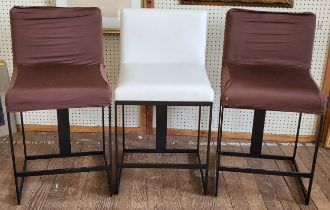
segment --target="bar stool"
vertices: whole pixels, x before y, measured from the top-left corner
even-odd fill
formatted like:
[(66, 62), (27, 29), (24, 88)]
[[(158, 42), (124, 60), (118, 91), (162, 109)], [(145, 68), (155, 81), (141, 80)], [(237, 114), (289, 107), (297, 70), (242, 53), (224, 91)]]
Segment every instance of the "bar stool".
[[(216, 183), (215, 195), (218, 194), (219, 173), (222, 171), (263, 174), (282, 176), (298, 177), (306, 205), (309, 203), (315, 168), (318, 150), (322, 135), (326, 102), (325, 98), (312, 78), (310, 72), (312, 57), (316, 19), (315, 15), (311, 13), (296, 14), (263, 12), (236, 9), (232, 9), (227, 12), (221, 80), (221, 94), (217, 148)], [(295, 144), (292, 156), (265, 155), (261, 153), (266, 110), (299, 113), (299, 117)], [(221, 151), (221, 146), (224, 112), (226, 108), (245, 109), (254, 109), (254, 117), (250, 153), (226, 152)], [(320, 124), (312, 164), (311, 172), (300, 172), (295, 159), (300, 127), (303, 113), (320, 115)], [(228, 156), (271, 159), (276, 160), (290, 160), (294, 168), (294, 172), (258, 169), (242, 168), (222, 166), (220, 160), (221, 156)], [(303, 184), (302, 178), (309, 178), (309, 184), (307, 190)]]
[[(147, 9), (124, 9), (121, 14), (121, 49), (120, 72), (117, 86), (115, 90), (115, 135), (116, 151), (115, 155), (117, 167), (116, 173), (117, 181), (117, 194), (119, 189), (122, 168), (159, 168), (182, 169), (200, 169), (204, 195), (207, 191), (208, 169), (210, 148), (212, 109), (214, 94), (205, 69), (205, 55), (207, 31), (207, 11), (169, 10)], [(125, 127), (124, 110), (125, 105), (151, 105), (156, 106), (156, 149), (141, 149), (125, 148), (125, 134), (123, 130), (122, 154), (118, 162), (118, 148), (117, 107), (122, 105), (123, 127)], [(199, 106), (198, 145), (196, 149), (168, 149), (166, 144), (167, 120), (167, 106)], [(197, 164), (151, 163), (125, 163), (124, 158), (126, 153), (188, 153), (195, 154), (197, 158)], [(206, 163), (202, 163), (199, 155), (201, 106), (209, 107), (209, 121)]]
[[(107, 162), (105, 146), (105, 130), (104, 107), (109, 105), (109, 133), (111, 123), (110, 118), (111, 92), (106, 79), (106, 73), (103, 62), (103, 41), (102, 34), (101, 13), (98, 8), (66, 8), (44, 7), (13, 7), (10, 12), (14, 61), (14, 70), (11, 85), (6, 95), (6, 102), (8, 121), (10, 112), (20, 112), (22, 129), (24, 152), (23, 172), (19, 172), (16, 166), (13, 138), (10, 121), (8, 125), (17, 199), (19, 205), (21, 201), (24, 177), (95, 171), (106, 171), (108, 180), (110, 195), (111, 168)], [(59, 145), (60, 149), (59, 154), (39, 155), (28, 155), (26, 145), (23, 117), (23, 112), (37, 110), (47, 110), (52, 109), (57, 109)], [(81, 108), (84, 107), (100, 107), (102, 111), (102, 137), (103, 147), (102, 151), (76, 152), (71, 152), (69, 114), (69, 108)], [(28, 163), (33, 160), (57, 158), (78, 157), (84, 156), (101, 156), (104, 160), (104, 165), (88, 167), (28, 171)], [(109, 138), (110, 152), (111, 159), (111, 138)], [(23, 178), (19, 185), (18, 181), (19, 177)]]

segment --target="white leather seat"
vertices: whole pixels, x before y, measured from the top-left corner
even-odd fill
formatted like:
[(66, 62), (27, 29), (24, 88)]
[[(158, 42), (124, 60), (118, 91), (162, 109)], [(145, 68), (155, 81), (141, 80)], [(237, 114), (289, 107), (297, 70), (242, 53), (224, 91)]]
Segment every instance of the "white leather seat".
[(119, 80), (115, 92), (115, 101), (128, 101), (155, 102), (159, 101), (174, 102), (213, 102), (214, 97), (214, 93), (205, 70), (205, 55), (207, 28), (207, 12), (203, 11), (179, 10), (137, 9), (124, 9), (121, 14), (121, 55)]
[(115, 91), (115, 100), (122, 101), (130, 100), (131, 101), (170, 101), (185, 102), (189, 101), (198, 102), (213, 102), (214, 94), (203, 65), (193, 64), (155, 64), (122, 64), (118, 84), (118, 86)]

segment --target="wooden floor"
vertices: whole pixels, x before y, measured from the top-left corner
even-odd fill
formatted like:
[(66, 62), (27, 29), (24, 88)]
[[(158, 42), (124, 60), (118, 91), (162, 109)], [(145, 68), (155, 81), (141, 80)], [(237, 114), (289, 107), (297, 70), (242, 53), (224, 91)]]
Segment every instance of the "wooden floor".
[[(199, 175), (198, 171), (190, 170), (150, 169), (124, 169), (119, 196), (109, 197), (105, 172), (99, 172), (37, 177), (31, 177), (27, 178), (24, 185), (22, 205), (17, 207), (8, 139), (0, 138), (0, 209), (150, 209), (273, 209), (330, 209), (330, 151), (322, 148), (320, 151), (316, 169), (316, 175), (312, 192), (312, 198), (309, 206), (304, 205), (296, 179), (271, 176), (231, 173), (221, 173), (220, 194), (216, 199), (213, 195), (214, 187), (214, 169), (215, 147), (212, 143), (211, 166), (211, 177), (209, 185), (209, 196), (203, 196)], [(27, 133), (28, 150), (29, 154), (44, 154), (58, 151), (57, 142), (57, 133)], [(58, 159), (32, 162), (28, 165), (30, 170), (78, 166), (84, 166), (103, 163), (102, 158), (71, 158), (66, 160)], [(288, 170), (292, 169), (290, 164), (282, 161), (261, 160), (229, 157), (223, 159), (223, 164), (247, 167)], [(195, 156), (179, 155), (140, 154), (127, 156), (127, 161), (154, 162), (170, 162), (181, 163), (188, 162), (195, 163)], [(100, 134), (72, 134), (73, 151), (87, 151), (101, 148)], [(297, 163), (304, 172), (310, 165), (314, 145), (309, 144), (298, 146)], [(154, 147), (154, 136), (132, 134), (127, 136), (129, 147)], [(267, 141), (263, 148), (263, 153), (288, 155), (292, 153), (292, 144), (280, 144)], [(169, 147), (181, 148), (188, 147), (193, 149), (196, 145), (195, 139), (187, 137), (169, 137)], [(249, 151), (249, 141), (225, 141), (224, 150), (241, 151)], [(18, 162), (22, 162), (22, 144), (20, 135), (15, 135), (16, 153), (20, 157)], [(202, 151), (205, 154), (205, 142)]]

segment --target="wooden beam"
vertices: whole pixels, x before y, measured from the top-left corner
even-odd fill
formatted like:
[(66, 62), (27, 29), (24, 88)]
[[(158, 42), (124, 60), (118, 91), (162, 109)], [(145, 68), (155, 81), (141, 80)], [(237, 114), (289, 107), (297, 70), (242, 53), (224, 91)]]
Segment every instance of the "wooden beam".
[(151, 134), (153, 131), (153, 106), (146, 106), (146, 132), (147, 134)]
[[(330, 93), (330, 50), (329, 48), (328, 55), (327, 66), (325, 72), (324, 82), (323, 89), (323, 94), (328, 97), (329, 97)], [(325, 144), (327, 140), (327, 135), (329, 131), (330, 123), (330, 109), (329, 106), (326, 112), (325, 119), (325, 126), (323, 136), (323, 143)], [(326, 143), (329, 144), (329, 143), (330, 142)]]
[(154, 0), (146, 0), (146, 7), (149, 8), (154, 8)]
[(329, 96), (330, 90), (330, 47), (328, 53), (327, 66), (325, 71), (325, 75), (323, 89), (323, 93), (327, 96)]
[(145, 106), (140, 106), (140, 129), (141, 133), (146, 133), (147, 131), (147, 120), (146, 122), (147, 116), (146, 118), (147, 112), (146, 114), (147, 110), (147, 107)]

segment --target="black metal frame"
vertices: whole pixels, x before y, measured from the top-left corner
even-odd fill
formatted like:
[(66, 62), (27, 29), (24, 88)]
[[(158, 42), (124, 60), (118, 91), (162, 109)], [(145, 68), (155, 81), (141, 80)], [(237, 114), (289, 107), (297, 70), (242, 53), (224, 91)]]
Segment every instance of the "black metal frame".
[[(297, 150), (297, 146), (299, 137), (300, 128), (302, 117), (302, 113), (299, 113), (299, 117), (296, 136), (294, 150), (292, 156), (285, 156), (269, 155), (261, 154), (262, 146), (263, 135), (264, 125), (266, 110), (255, 110), (254, 115), (254, 119), (251, 144), (250, 153), (230, 152), (222, 152), (221, 149), (222, 134), (224, 109), (226, 107), (220, 106), (219, 118), (219, 122), (217, 142), (217, 150), (216, 173), (216, 181), (215, 196), (219, 195), (218, 194), (219, 182), (219, 177), (220, 171), (248, 173), (269, 175), (297, 177), (299, 181), (299, 183), (304, 199), (305, 205), (309, 204), (314, 175), (318, 151), (320, 143), (322, 138), (322, 134), (324, 125), (324, 115), (322, 114), (320, 118), (320, 123), (317, 140), (316, 142), (312, 164), (311, 172), (300, 172), (297, 163), (295, 159)], [(248, 168), (231, 167), (225, 166), (221, 166), (221, 156), (228, 156), (241, 157), (256, 158), (278, 160), (286, 160), (291, 161), (293, 167), (293, 171), (287, 171), (271, 170)], [(309, 178), (309, 184), (307, 190), (304, 185), (302, 179), (304, 178)]]
[[(142, 101), (115, 101), (115, 152), (116, 174), (116, 189), (115, 194), (119, 194), (119, 189), (122, 171), (123, 168), (140, 168), (185, 169), (199, 169), (201, 174), (202, 187), (205, 195), (207, 194), (209, 167), (210, 146), (211, 136), (212, 112), (213, 102), (162, 102)], [(125, 147), (125, 113), (124, 106), (127, 105), (156, 105), (156, 149), (134, 149)], [(199, 108), (198, 128), (197, 145), (196, 149), (166, 149), (167, 119), (167, 106), (198, 106)], [(174, 153), (197, 154), (197, 164), (185, 164), (163, 163), (125, 163), (124, 158), (126, 153)], [(201, 106), (209, 106), (209, 117), (208, 138), (206, 159), (206, 163), (202, 164), (200, 156), (200, 134), (201, 112)], [(122, 152), (119, 163), (118, 160), (118, 133), (117, 106), (122, 106), (122, 138), (123, 136)], [(206, 171), (204, 175), (203, 169)]]
[[(103, 144), (102, 147), (103, 149), (99, 151), (77, 152), (73, 153), (71, 151), (70, 136), (69, 113), (69, 109), (57, 109), (59, 144), (60, 150), (60, 154), (34, 155), (28, 155), (27, 150), (24, 126), (23, 113), (20, 111), (22, 130), (23, 143), (24, 151), (24, 156), (23, 171), (19, 172), (17, 171), (15, 154), (13, 137), (10, 119), (10, 114), (8, 111), (7, 114), (9, 135), (11, 154), (12, 156), (13, 168), (15, 183), (17, 202), (19, 206), (21, 202), (23, 186), (25, 177), (34, 176), (52, 175), (84, 172), (99, 171), (106, 171), (108, 180), (108, 184), (110, 196), (112, 196), (111, 184), (112, 176), (112, 168), (111, 170), (112, 162), (112, 151), (111, 128), (111, 107), (109, 107), (109, 140), (110, 164), (108, 164), (105, 147), (106, 147), (105, 138), (105, 132), (104, 107), (102, 107), (102, 140)], [(44, 170), (28, 171), (27, 169), (28, 161), (35, 160), (58, 158), (77, 157), (83, 157), (85, 156), (103, 156), (104, 161), (104, 165), (87, 167), (71, 168)], [(20, 185), (19, 186), (18, 178), (22, 178)]]

